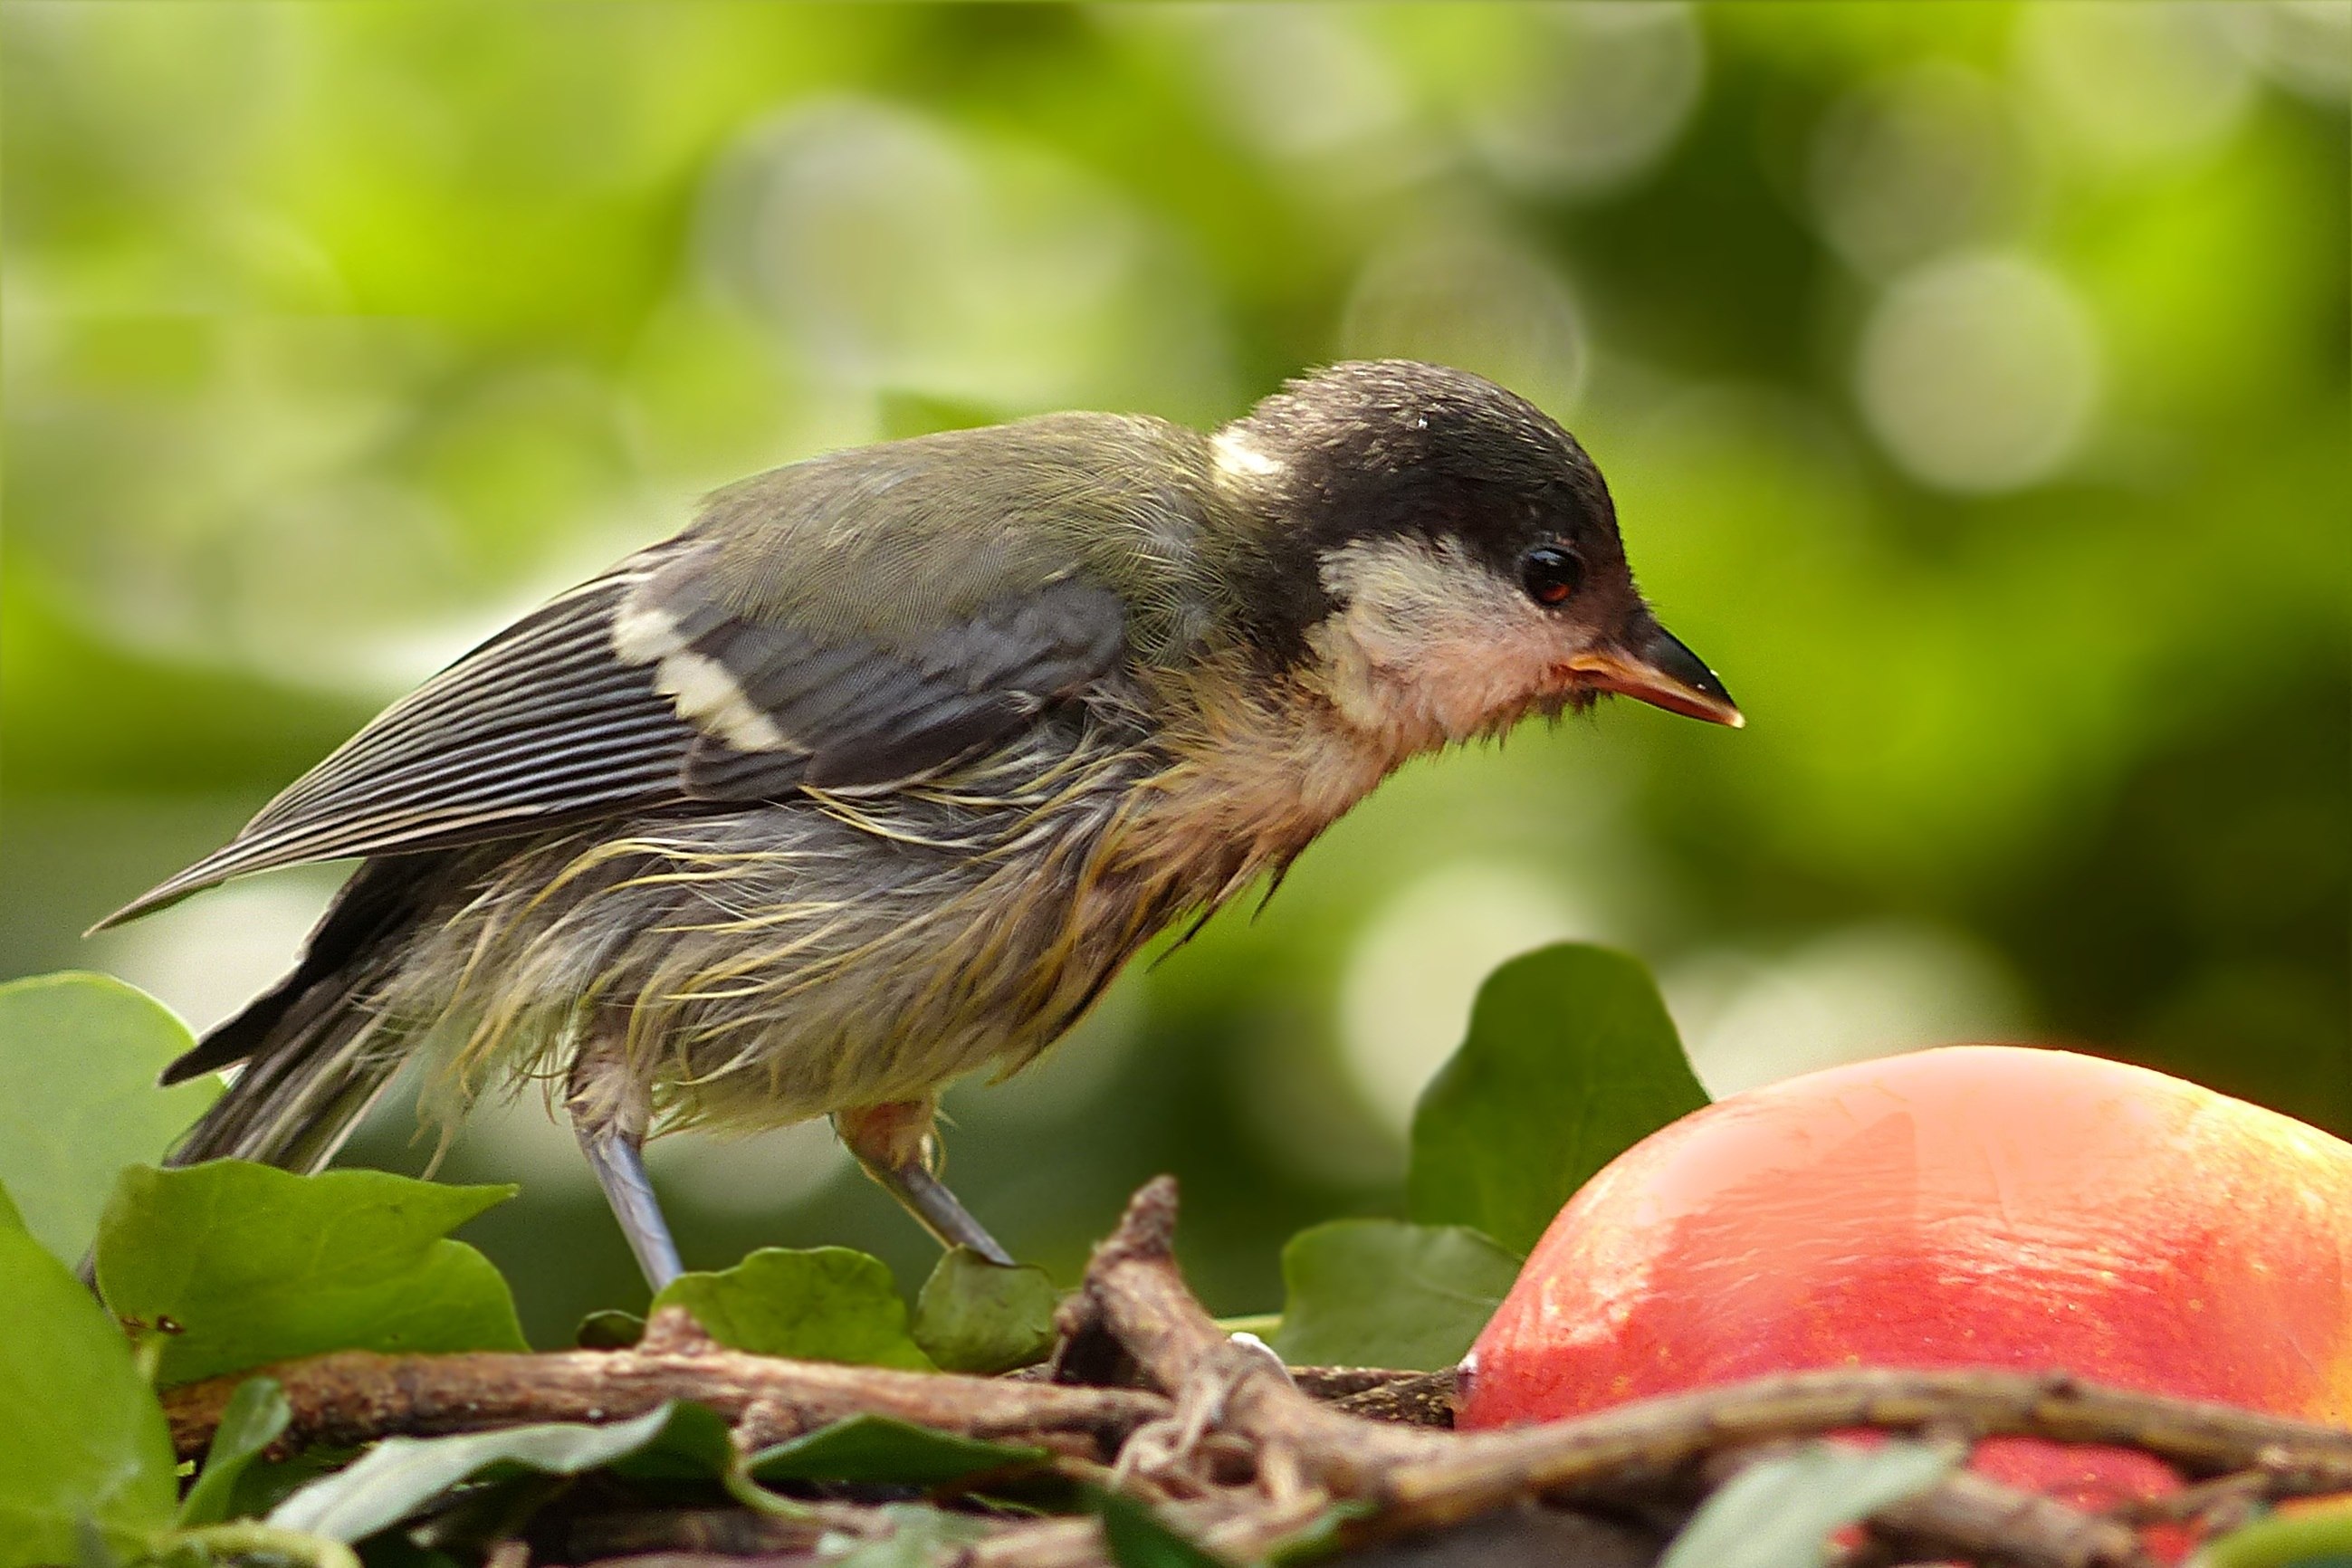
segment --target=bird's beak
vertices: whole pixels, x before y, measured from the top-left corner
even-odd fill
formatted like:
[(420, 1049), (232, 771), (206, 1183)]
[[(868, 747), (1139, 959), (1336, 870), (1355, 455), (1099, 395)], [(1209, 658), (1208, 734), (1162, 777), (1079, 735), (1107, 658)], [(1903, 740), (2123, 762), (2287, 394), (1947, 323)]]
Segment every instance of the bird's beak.
[(1589, 688), (1626, 695), (1672, 712), (1737, 729), (1744, 726), (1744, 717), (1717, 676), (1685, 646), (1661, 626), (1650, 622), (1626, 640), (1631, 647), (1605, 647), (1570, 659), (1568, 667)]

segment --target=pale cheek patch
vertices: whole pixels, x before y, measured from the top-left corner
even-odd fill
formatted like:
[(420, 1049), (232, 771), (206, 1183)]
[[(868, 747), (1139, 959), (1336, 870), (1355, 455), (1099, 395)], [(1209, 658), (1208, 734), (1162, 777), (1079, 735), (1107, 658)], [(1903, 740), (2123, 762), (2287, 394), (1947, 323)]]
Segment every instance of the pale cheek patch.
[(1392, 541), (1348, 547), (1325, 566), (1325, 586), (1348, 606), (1310, 633), (1326, 668), (1329, 696), (1348, 721), (1404, 753), (1493, 731), (1564, 691), (1563, 668), (1590, 640), (1582, 629), (1550, 615), (1455, 548)]
[(616, 655), (625, 664), (656, 666), (655, 689), (673, 698), (679, 716), (740, 752), (773, 752), (790, 750), (793, 743), (782, 730), (752, 703), (730, 671), (720, 662), (682, 646), (674, 621), (657, 607), (625, 606), (614, 615), (611, 639)]

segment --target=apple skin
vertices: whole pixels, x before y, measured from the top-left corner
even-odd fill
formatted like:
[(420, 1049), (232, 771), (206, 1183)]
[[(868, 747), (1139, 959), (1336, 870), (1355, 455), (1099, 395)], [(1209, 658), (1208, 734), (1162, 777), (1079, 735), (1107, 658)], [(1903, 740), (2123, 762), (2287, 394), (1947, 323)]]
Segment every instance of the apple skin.
[[(1465, 1363), (1459, 1426), (1475, 1429), (1573, 1416), (1633, 1400), (1795, 1370), (1846, 1366), (2063, 1370), (2095, 1382), (2341, 1425), (2352, 1424), (2352, 1146), (2280, 1114), (2150, 1070), (2057, 1049), (1966, 1045), (1886, 1058), (1807, 1075), (1729, 1098), (1660, 1131), (1605, 1168), (1562, 1208)], [(2170, 1472), (2144, 1456), (2011, 1441), (1982, 1446), (1979, 1469), (2092, 1505), (2167, 1489)]]

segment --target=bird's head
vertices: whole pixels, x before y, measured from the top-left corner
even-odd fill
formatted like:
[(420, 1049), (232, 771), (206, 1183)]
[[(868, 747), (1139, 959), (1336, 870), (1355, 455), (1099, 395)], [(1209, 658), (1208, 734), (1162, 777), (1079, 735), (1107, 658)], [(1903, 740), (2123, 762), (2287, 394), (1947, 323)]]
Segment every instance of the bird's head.
[(1700, 659), (1660, 626), (1633, 583), (1608, 490), (1592, 461), (1565, 430), (1526, 400), (1470, 374), (1406, 361), (1339, 363), (1292, 383), (1213, 437), (1219, 480), (1270, 524), (1250, 597), (1265, 643), (1350, 724), (1403, 752), (1501, 731), (1525, 715), (1585, 706), (1603, 692), (1629, 696), (1675, 712), (1737, 727), (1743, 719), (1722, 685)]

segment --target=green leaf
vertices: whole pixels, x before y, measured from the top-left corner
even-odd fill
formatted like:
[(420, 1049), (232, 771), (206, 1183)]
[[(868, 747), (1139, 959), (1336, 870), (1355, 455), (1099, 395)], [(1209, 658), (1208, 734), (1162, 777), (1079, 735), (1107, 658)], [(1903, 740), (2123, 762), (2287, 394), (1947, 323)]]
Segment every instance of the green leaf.
[(1821, 1568), (1830, 1533), (1927, 1489), (1958, 1466), (1957, 1451), (1914, 1443), (1891, 1442), (1868, 1449), (1821, 1440), (1793, 1453), (1753, 1464), (1716, 1491), (1673, 1542), (1658, 1568)]
[(1050, 1456), (1038, 1447), (993, 1443), (950, 1435), (867, 1413), (845, 1418), (751, 1457), (746, 1467), (751, 1477), (763, 1482), (785, 1481), (892, 1482), (913, 1486), (940, 1486), (979, 1473), (1042, 1463)]
[(605, 1309), (591, 1312), (583, 1318), (574, 1332), (577, 1348), (597, 1350), (614, 1350), (633, 1347), (642, 1340), (646, 1325), (644, 1316), (620, 1310)]
[(78, 1265), (91, 1243), (117, 1173), (127, 1165), (157, 1161), (220, 1092), (219, 1079), (210, 1075), (164, 1089), (156, 1085), (162, 1068), (194, 1043), (187, 1028), (170, 1010), (129, 984), (101, 974), (66, 972), (0, 984), (0, 1183), (10, 1190), (31, 1233), (68, 1267)]
[(1522, 1256), (1530, 1250), (1570, 1195), (1612, 1159), (1650, 1133), (1707, 1104), (1651, 975), (1636, 960), (1610, 949), (1563, 943), (1510, 960), (1487, 977), (1475, 1001), (1468, 1037), (1421, 1096), (1412, 1125), (1408, 1209), (1421, 1223), (1468, 1225)]
[(919, 1294), (911, 1325), (911, 1337), (935, 1365), (946, 1371), (989, 1375), (1040, 1363), (1051, 1352), (1055, 1339), (1055, 1316), (1061, 1294), (1044, 1269), (1032, 1266), (1003, 1266), (967, 1247), (957, 1247), (945, 1252)]
[(644, 1447), (610, 1461), (615, 1472), (638, 1479), (694, 1479), (734, 1478), (743, 1473), (742, 1457), (734, 1446), (728, 1421), (705, 1405), (679, 1402), (669, 1407), (669, 1419)]
[(985, 1537), (985, 1526), (978, 1519), (922, 1505), (887, 1505), (883, 1511), (895, 1526), (888, 1536), (861, 1543), (841, 1557), (824, 1559), (829, 1568), (930, 1568), (944, 1560), (951, 1560), (958, 1549)]
[(1377, 1505), (1360, 1500), (1344, 1500), (1328, 1504), (1305, 1524), (1276, 1542), (1266, 1552), (1265, 1561), (1272, 1565), (1318, 1562), (1332, 1556), (1341, 1544), (1343, 1529), (1351, 1522), (1378, 1513)]
[(280, 1461), (263, 1457), (249, 1463), (238, 1478), (226, 1512), (231, 1520), (264, 1518), (287, 1498), (320, 1477), (347, 1466), (359, 1456), (359, 1448), (320, 1444), (305, 1447)]
[(387, 1437), (346, 1468), (311, 1482), (281, 1503), (269, 1515), (268, 1523), (349, 1543), (399, 1523), (460, 1482), (525, 1473), (570, 1477), (637, 1457), (661, 1453), (687, 1462), (708, 1448), (708, 1423), (719, 1419), (706, 1409), (672, 1404), (634, 1419), (601, 1426), (558, 1422), (439, 1438)]
[(686, 1308), (714, 1339), (737, 1350), (803, 1359), (931, 1371), (931, 1364), (908, 1333), (908, 1313), (887, 1266), (867, 1255), (840, 1247), (808, 1249), (763, 1248), (751, 1254), (732, 1268), (714, 1273), (688, 1272), (675, 1279), (654, 1299), (653, 1310), (674, 1305)]
[(1290, 1364), (1372, 1366), (1429, 1371), (1454, 1364), (1465, 1353), (1516, 1279), (1520, 1262), (1484, 1236), (1461, 1226), (1426, 1226), (1378, 1218), (1335, 1221), (1300, 1232), (1286, 1246), (1282, 1258), (1286, 1302), (1273, 1346)]
[(2212, 1540), (2191, 1560), (2190, 1568), (2352, 1568), (2352, 1504), (2336, 1503), (2315, 1506), (2290, 1513), (2272, 1513)]
[(1227, 1568), (1223, 1560), (1200, 1547), (1164, 1523), (1146, 1506), (1129, 1498), (1100, 1489), (1089, 1489), (1089, 1505), (1100, 1519), (1110, 1557), (1121, 1568)]
[(0, 1227), (0, 1567), (73, 1562), (79, 1552), (78, 1521), (94, 1521), (104, 1542), (136, 1555), (172, 1518), (175, 1499), (175, 1461), (161, 1406), (138, 1372), (124, 1336), (68, 1268), (23, 1227)]
[(177, 1519), (182, 1527), (208, 1524), (229, 1519), (238, 1481), (250, 1464), (283, 1432), (290, 1421), (290, 1407), (278, 1383), (269, 1378), (251, 1378), (241, 1384), (231, 1395), (214, 1435), (197, 1479), (182, 1503)]
[(404, 1352), (526, 1349), (508, 1288), (493, 1266), (472, 1247), (445, 1238), (446, 1232), (514, 1194), (512, 1186), (451, 1186), (359, 1169), (303, 1176), (241, 1161), (218, 1161), (175, 1171), (137, 1166), (123, 1173), (100, 1226), (97, 1273), (107, 1305), (125, 1322), (174, 1324), (163, 1353), (159, 1381), (173, 1384), (310, 1353), (344, 1348)]

